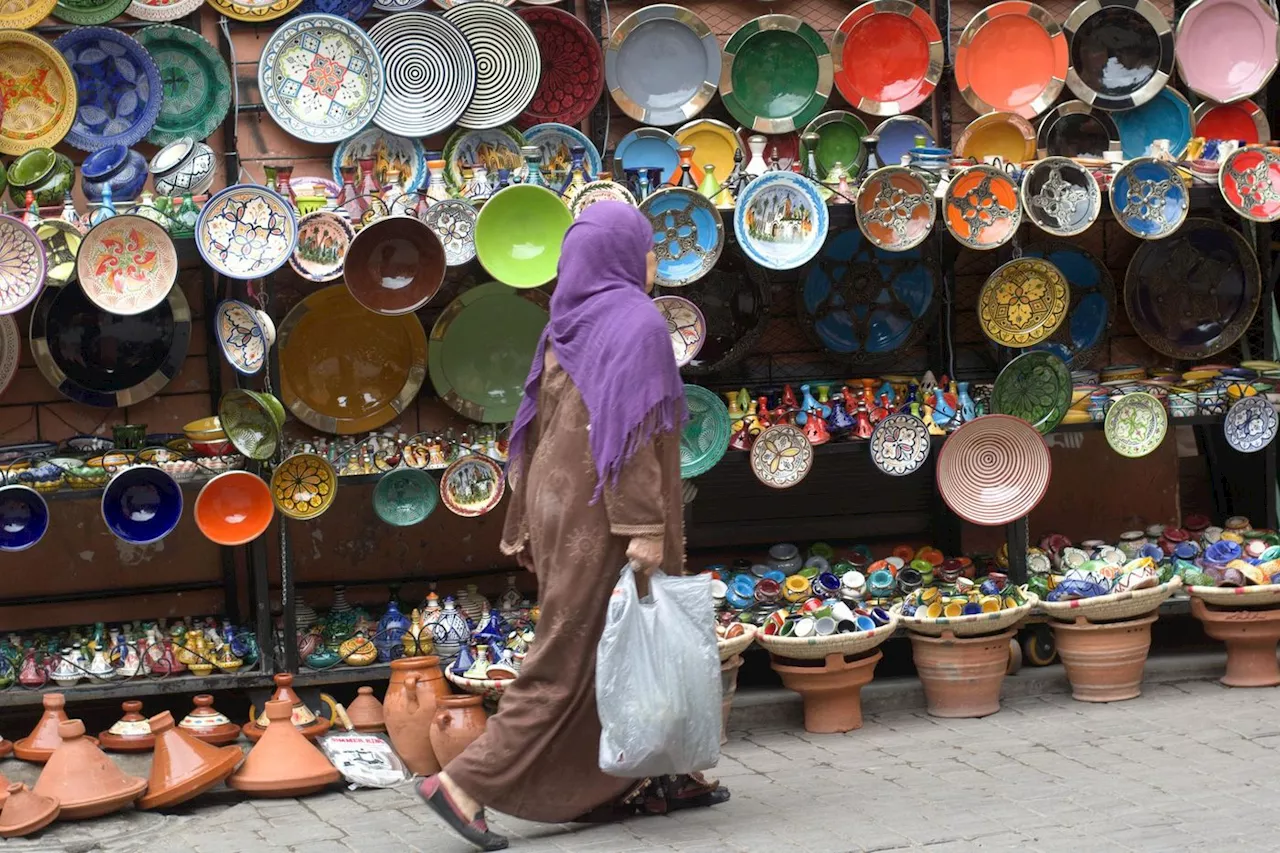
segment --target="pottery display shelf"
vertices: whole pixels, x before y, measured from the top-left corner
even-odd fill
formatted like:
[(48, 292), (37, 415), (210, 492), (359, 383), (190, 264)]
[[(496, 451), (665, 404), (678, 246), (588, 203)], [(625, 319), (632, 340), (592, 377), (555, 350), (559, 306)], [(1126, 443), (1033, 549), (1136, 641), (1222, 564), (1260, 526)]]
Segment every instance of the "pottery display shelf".
[(28, 688), (16, 683), (0, 691), (0, 708), (11, 707), (38, 706), (49, 689), (56, 689), (70, 701), (79, 702), (94, 700), (197, 693), (225, 690), (238, 690), (264, 687), (272, 685), (272, 675), (257, 668), (249, 671), (240, 670), (234, 673), (217, 673), (207, 676), (197, 676), (185, 673), (162, 676), (141, 676), (134, 678), (115, 678), (97, 681), (85, 681), (69, 687), (58, 687), (52, 682), (39, 689)]

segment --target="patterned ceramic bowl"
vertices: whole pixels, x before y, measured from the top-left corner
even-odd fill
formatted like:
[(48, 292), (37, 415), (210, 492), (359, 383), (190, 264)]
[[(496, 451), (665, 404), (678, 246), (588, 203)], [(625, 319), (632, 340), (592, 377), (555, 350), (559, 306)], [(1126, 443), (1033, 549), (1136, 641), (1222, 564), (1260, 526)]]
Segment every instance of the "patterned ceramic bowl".
[(199, 195), (206, 192), (213, 184), (216, 159), (213, 151), (209, 146), (190, 137), (183, 137), (160, 149), (151, 160), (149, 166), (156, 192), (163, 196)]

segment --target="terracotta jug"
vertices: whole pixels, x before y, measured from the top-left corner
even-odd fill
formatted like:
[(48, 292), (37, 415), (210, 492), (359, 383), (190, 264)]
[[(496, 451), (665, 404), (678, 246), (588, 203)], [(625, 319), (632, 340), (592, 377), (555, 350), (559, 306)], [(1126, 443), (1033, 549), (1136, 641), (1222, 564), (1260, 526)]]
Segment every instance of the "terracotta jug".
[[(54, 750), (61, 745), (62, 740), (58, 732), (58, 725), (68, 719), (65, 710), (65, 696), (60, 693), (47, 693), (42, 698), (44, 712), (30, 734), (25, 738), (19, 739), (14, 746), (15, 757), (23, 760), (42, 764), (48, 761)], [(88, 738), (91, 742), (96, 743), (96, 739)]]
[[(293, 675), (281, 672), (273, 677), (276, 688), (271, 701), (288, 701), (292, 709), (291, 718), (293, 724), (307, 739), (314, 739), (329, 730), (330, 722), (326, 719), (320, 718), (304, 703), (292, 687)], [(242, 727), (243, 733), (252, 741), (257, 741), (262, 735), (269, 722), (269, 717), (264, 710), (255, 720), (251, 720)]]
[(75, 820), (102, 816), (119, 810), (139, 797), (147, 787), (147, 780), (126, 775), (97, 745), (95, 740), (85, 736), (83, 721), (70, 720), (59, 723), (58, 727), (62, 742), (49, 759), (33, 789), (37, 795), (55, 797), (61, 804), (60, 819)]
[(269, 721), (260, 739), (251, 750), (243, 764), (226, 782), (231, 787), (259, 797), (293, 797), (317, 793), (342, 776), (317, 747), (308, 741), (296, 727), (288, 724), (294, 710), (288, 700), (273, 700), (266, 703), (265, 713)]
[(383, 704), (386, 728), (393, 746), (410, 771), (417, 775), (431, 775), (442, 769), (430, 742), (429, 729), (434, 718), (438, 699), (451, 694), (440, 669), (440, 658), (436, 656), (422, 656), (391, 661), (391, 676)]
[(485, 731), (487, 724), (487, 716), (482, 705), (482, 696), (444, 696), (438, 700), (436, 714), (429, 731), (429, 739), (438, 761), (442, 767), (446, 766), (471, 743)]
[(240, 746), (217, 747), (205, 743), (177, 727), (170, 712), (165, 711), (149, 719), (149, 727), (154, 739), (154, 754), (147, 794), (136, 803), (139, 809), (150, 809), (170, 807), (194, 798), (223, 781), (234, 771), (244, 757)]
[(153, 748), (154, 740), (148, 721), (141, 713), (142, 703), (136, 700), (122, 702), (124, 714), (110, 729), (100, 733), (98, 738), (103, 748), (111, 751), (130, 752), (148, 751)]
[(386, 732), (386, 727), (383, 706), (373, 694), (373, 687), (363, 686), (358, 689), (358, 696), (346, 709), (347, 715), (355, 731), (362, 732)]
[(0, 838), (8, 838), (25, 836), (36, 832), (52, 823), (59, 815), (61, 806), (56, 798), (35, 794), (24, 784), (12, 784), (7, 787), (5, 800), (3, 809), (0, 813)]
[(232, 743), (238, 739), (241, 732), (240, 728), (213, 707), (213, 696), (201, 693), (193, 698), (194, 709), (180, 722), (179, 726), (197, 739), (209, 744), (220, 745)]

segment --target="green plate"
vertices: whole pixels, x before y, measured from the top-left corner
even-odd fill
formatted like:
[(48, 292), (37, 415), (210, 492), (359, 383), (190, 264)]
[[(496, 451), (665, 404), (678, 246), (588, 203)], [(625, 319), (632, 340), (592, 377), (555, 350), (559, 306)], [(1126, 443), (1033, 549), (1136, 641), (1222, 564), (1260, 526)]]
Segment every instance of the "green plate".
[(721, 97), (728, 110), (744, 127), (765, 134), (789, 133), (803, 127), (819, 114), (826, 103), (833, 81), (833, 61), (828, 45), (818, 31), (797, 17), (775, 14), (760, 17), (746, 23), (734, 33), (724, 49), (720, 88)]
[(488, 282), (462, 293), (443, 311), (432, 328), (427, 359), (432, 382), (437, 392), (451, 408), (473, 421), (489, 423), (505, 423), (514, 420), (537, 343), (548, 320), (549, 297), (544, 292), (536, 290), (516, 290), (497, 282)]
[(999, 373), (992, 392), (991, 403), (993, 413), (1012, 415), (1028, 422), (1042, 434), (1048, 434), (1060, 424), (1071, 404), (1073, 385), (1069, 369), (1061, 359), (1048, 351), (1034, 351), (1020, 355), (1012, 360)]
[[(815, 153), (815, 158), (821, 177), (825, 179), (835, 162), (839, 162), (845, 166), (851, 178), (857, 176), (866, 165), (867, 155), (861, 140), (870, 133), (859, 117), (847, 111), (837, 110), (821, 114), (805, 127), (804, 134), (816, 133), (819, 137)], [(807, 163), (808, 149), (802, 140), (801, 163)]]
[(375, 512), (382, 521), (393, 526), (406, 527), (422, 522), (437, 508), (440, 499), (439, 488), (435, 480), (423, 470), (411, 468), (399, 468), (384, 475), (375, 486), (372, 499)]
[(1150, 453), (1160, 445), (1167, 431), (1167, 417), (1163, 404), (1154, 396), (1145, 392), (1128, 393), (1111, 405), (1105, 417), (1104, 432), (1109, 445), (1120, 455), (1131, 458), (1141, 457)]
[(500, 282), (518, 288), (533, 288), (548, 283), (555, 277), (563, 239), (573, 220), (572, 214), (558, 195), (541, 186), (516, 184), (502, 189), (486, 202), (477, 218), (474, 233), (477, 256), (486, 271)]
[(58, 0), (51, 14), (68, 23), (84, 26), (102, 25), (121, 15), (130, 4), (131, 0)]
[(222, 123), (231, 105), (232, 85), (228, 67), (213, 45), (195, 31), (175, 25), (161, 24), (143, 28), (135, 37), (157, 63), (163, 83), (163, 99), (161, 111), (154, 127), (145, 138), (149, 142), (162, 147), (187, 135), (203, 141)]
[(728, 410), (722, 400), (714, 393), (700, 386), (685, 384), (686, 401), (690, 416), (681, 433), (680, 445), (681, 479), (691, 479), (707, 472), (719, 462), (728, 448), (731, 426)]

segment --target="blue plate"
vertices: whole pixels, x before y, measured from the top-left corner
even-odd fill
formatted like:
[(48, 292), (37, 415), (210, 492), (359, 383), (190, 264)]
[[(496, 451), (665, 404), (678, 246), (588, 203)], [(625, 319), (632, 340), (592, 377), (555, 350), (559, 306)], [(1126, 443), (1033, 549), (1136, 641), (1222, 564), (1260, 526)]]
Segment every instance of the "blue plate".
[(593, 143), (580, 131), (568, 125), (557, 123), (544, 123), (533, 126), (524, 132), (525, 143), (530, 146), (537, 146), (542, 153), (541, 168), (544, 176), (553, 189), (563, 192), (572, 180), (571, 169), (572, 165), (571, 148), (577, 146), (584, 148), (584, 168), (587, 174), (583, 177), (587, 181), (594, 180), (602, 170), (601, 155)]
[(31, 487), (20, 485), (10, 485), (0, 488), (0, 552), (15, 552), (28, 549), (40, 541), (49, 527), (49, 511), (44, 498)]
[(784, 270), (798, 268), (817, 255), (826, 239), (829, 227), (829, 213), (815, 183), (793, 172), (768, 172), (750, 182), (737, 200), (734, 213), (735, 234), (741, 249), (748, 259), (768, 269)]
[(654, 251), (658, 259), (656, 285), (662, 287), (678, 287), (690, 284), (705, 276), (715, 265), (724, 247), (725, 238), (722, 220), (719, 212), (711, 201), (697, 192), (686, 188), (669, 187), (652, 193), (640, 203), (639, 208), (651, 222), (654, 230)]
[(1030, 350), (1046, 350), (1056, 355), (1073, 368), (1088, 364), (1106, 342), (1106, 334), (1116, 310), (1116, 297), (1113, 279), (1100, 260), (1081, 247), (1062, 241), (1044, 241), (1025, 247), (1023, 256), (1045, 259), (1059, 269), (1067, 279), (1070, 286), (1070, 304), (1068, 320), (1047, 340), (1032, 346)]
[(621, 162), (623, 170), (631, 168), (662, 167), (662, 182), (667, 183), (679, 164), (678, 145), (673, 135), (659, 128), (643, 127), (632, 131), (622, 138), (615, 149), (614, 158), (615, 163)]
[(1189, 208), (1188, 192), (1177, 170), (1168, 163), (1147, 157), (1141, 157), (1127, 162), (1115, 176), (1110, 187), (1110, 199), (1115, 218), (1124, 229), (1142, 239), (1155, 240), (1168, 236), (1177, 230), (1186, 218)]
[(298, 15), (315, 14), (329, 14), (346, 18), (352, 22), (358, 22), (369, 12), (373, 5), (373, 0), (303, 0), (298, 9)]
[(125, 469), (111, 479), (105, 489), (101, 501), (101, 512), (110, 531), (120, 539), (131, 544), (142, 545), (157, 542), (169, 534), (177, 525), (182, 515), (183, 499), (181, 489), (171, 476), (158, 468), (150, 466), (139, 466)]
[(877, 152), (881, 165), (900, 165), (902, 157), (916, 147), (915, 136), (924, 136), (926, 147), (934, 146), (936, 142), (932, 129), (923, 119), (910, 115), (898, 115), (885, 120), (874, 131), (879, 140)]
[(1155, 139), (1166, 139), (1170, 141), (1170, 151), (1175, 158), (1181, 158), (1192, 136), (1192, 107), (1181, 94), (1167, 86), (1152, 100), (1138, 108), (1110, 113), (1120, 133), (1123, 155), (1126, 160), (1149, 155), (1148, 147)]
[(130, 146), (142, 140), (154, 126), (161, 110), (163, 91), (158, 67), (148, 52), (134, 39), (115, 29), (104, 27), (77, 27), (56, 40), (53, 45), (68, 63), (76, 80), (78, 103), (75, 119), (66, 137), (68, 143), (81, 150), (92, 151), (113, 144)]

